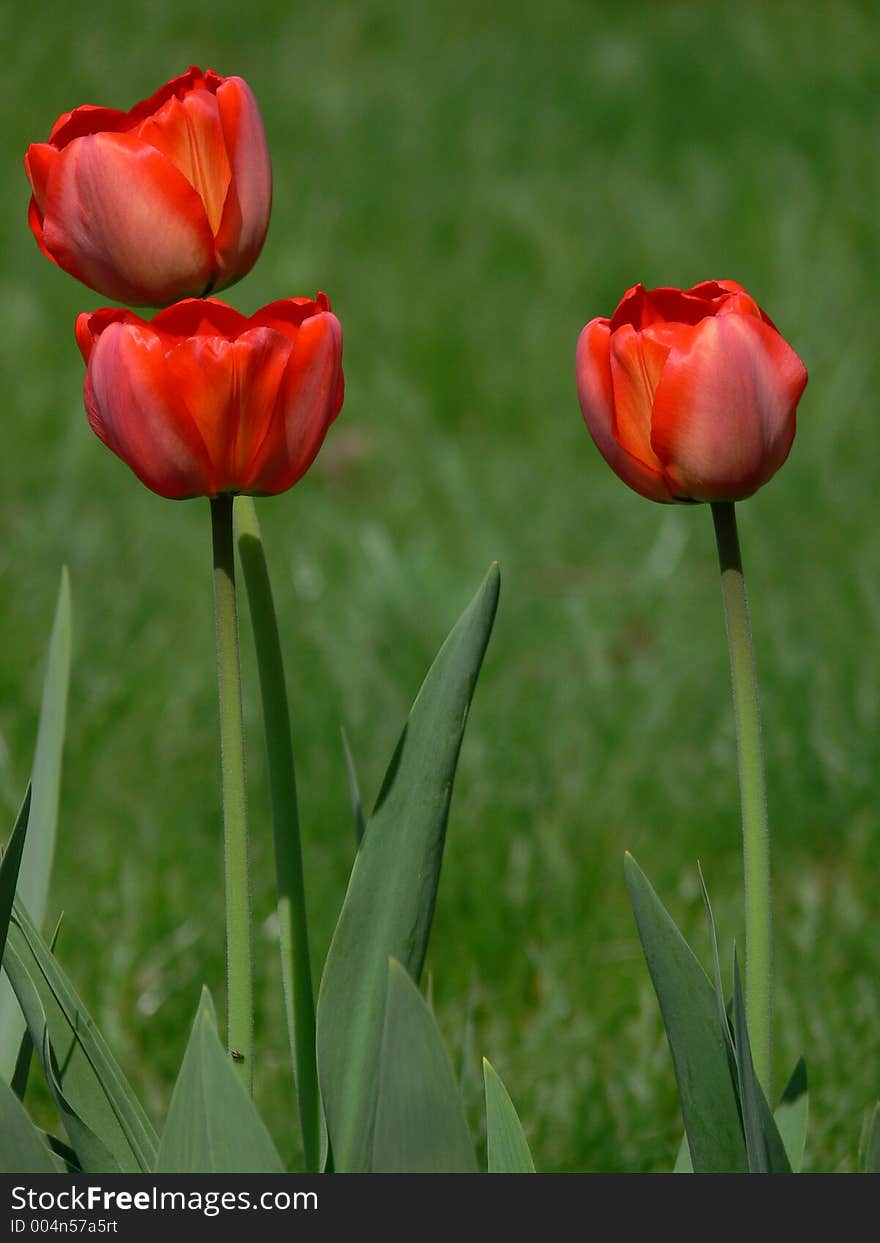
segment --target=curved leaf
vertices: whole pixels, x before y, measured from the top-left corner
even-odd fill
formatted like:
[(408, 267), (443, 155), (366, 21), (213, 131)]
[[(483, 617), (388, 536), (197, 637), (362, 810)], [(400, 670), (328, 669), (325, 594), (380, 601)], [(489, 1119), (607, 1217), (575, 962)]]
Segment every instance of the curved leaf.
[(421, 972), (433, 915), (454, 776), (469, 707), (494, 620), (499, 592), (499, 569), (494, 565), (433, 663), (411, 711), (359, 849), (341, 913), (328, 954), (319, 995), (317, 1029), (319, 1078), (335, 1168), (343, 1172), (367, 1171), (370, 1165), (389, 956), (398, 959), (416, 982)]
[(693, 1167), (698, 1172), (746, 1172), (748, 1165), (735, 1086), (729, 1061), (726, 1035), (721, 1026), (716, 990), (634, 859), (627, 853), (625, 860), (626, 879), (641, 941), (661, 1010), (671, 1051)]
[[(120, 1170), (127, 1173), (151, 1171), (157, 1148), (157, 1135), (90, 1015), (66, 975), (21, 906), (15, 903), (3, 964), (13, 986), (50, 1086), (54, 1075), (70, 1110), (103, 1144)], [(48, 1060), (49, 1047), (55, 1059), (54, 1067)]]

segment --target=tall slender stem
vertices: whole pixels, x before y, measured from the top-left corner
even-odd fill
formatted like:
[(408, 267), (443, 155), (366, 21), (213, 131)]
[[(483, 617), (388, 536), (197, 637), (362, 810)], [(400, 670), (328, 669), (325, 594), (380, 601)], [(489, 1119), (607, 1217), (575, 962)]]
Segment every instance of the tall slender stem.
[(238, 546), (249, 600), (262, 696), (275, 853), (282, 978), (291, 1055), (294, 1066), (306, 1169), (317, 1172), (320, 1161), (320, 1109), (315, 1046), (315, 1007), (309, 950), (306, 902), (291, 727), (282, 652), (269, 575), (254, 504), (250, 497), (242, 496), (236, 504)]
[(230, 1056), (246, 1088), (253, 1090), (253, 1019), (249, 873), (241, 688), (232, 516), (233, 496), (221, 495), (211, 499), (214, 569), (214, 585), (224, 827), (227, 954), (227, 1037)]
[(771, 1100), (772, 1084), (772, 961), (770, 851), (757, 682), (734, 502), (714, 502), (712, 511), (719, 556), (730, 659), (736, 725), (743, 836), (746, 946), (745, 980), (746, 1012), (755, 1070), (766, 1096)]

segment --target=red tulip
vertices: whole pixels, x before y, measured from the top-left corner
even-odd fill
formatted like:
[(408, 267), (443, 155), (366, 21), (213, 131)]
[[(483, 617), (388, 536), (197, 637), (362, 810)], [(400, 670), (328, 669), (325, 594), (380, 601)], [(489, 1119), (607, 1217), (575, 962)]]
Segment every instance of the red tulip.
[(808, 378), (802, 362), (754, 300), (734, 281), (711, 281), (689, 289), (632, 287), (624, 296), (611, 319), (596, 318), (585, 326), (578, 341), (576, 364), (578, 392), (584, 419), (602, 455), (624, 482), (645, 497), (657, 501), (735, 501), (751, 495), (772, 476), (786, 460), (795, 434), (795, 410)]
[(124, 309), (107, 308), (77, 317), (76, 338), (87, 365), (84, 395), (89, 422), (100, 439), (153, 491), (172, 499), (232, 492), (272, 495), (290, 488), (311, 465), (343, 401), (341, 328), (325, 295), (319, 293), (316, 301), (298, 298), (274, 302), (247, 318), (217, 299), (187, 299), (160, 312), (151, 323)]
[(234, 283), (251, 269), (263, 245), (271, 208), (271, 166), (261, 118), (250, 87), (239, 77), (226, 78), (194, 67), (127, 112), (84, 104), (58, 118), (46, 143), (31, 144), (24, 161), (32, 192), (28, 222), (43, 252), (56, 264), (107, 297), (139, 305), (166, 305), (186, 295), (201, 296)]

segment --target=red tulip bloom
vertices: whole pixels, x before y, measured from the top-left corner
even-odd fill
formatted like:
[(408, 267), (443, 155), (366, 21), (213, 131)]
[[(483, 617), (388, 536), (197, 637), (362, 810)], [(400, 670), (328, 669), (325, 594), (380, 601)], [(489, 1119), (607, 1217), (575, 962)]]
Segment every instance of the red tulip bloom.
[(46, 143), (31, 144), (24, 161), (32, 192), (28, 222), (42, 250), (53, 262), (108, 298), (140, 305), (166, 305), (187, 295), (201, 296), (229, 285), (249, 272), (260, 252), (267, 230), (271, 204), (271, 166), (262, 122), (252, 91), (240, 77), (225, 78), (193, 67), (127, 113), (86, 104), (58, 118)]
[(751, 495), (779, 469), (788, 455), (796, 431), (795, 410), (808, 379), (804, 365), (760, 307), (741, 286), (732, 281), (710, 281), (686, 291), (673, 288), (644, 289), (639, 283), (625, 294), (611, 319), (597, 318), (586, 325), (579, 338), (576, 360), (578, 392), (584, 419), (602, 455), (621, 478), (639, 494), (656, 501), (735, 501)]
[(324, 294), (315, 301), (299, 298), (274, 302), (247, 318), (217, 299), (188, 299), (168, 308), (148, 322), (128, 310), (108, 308), (78, 316), (76, 337), (87, 366), (84, 395), (90, 425), (102, 441), (153, 491), (172, 499), (224, 493), (275, 494), (290, 488), (309, 468), (342, 404), (341, 328)]

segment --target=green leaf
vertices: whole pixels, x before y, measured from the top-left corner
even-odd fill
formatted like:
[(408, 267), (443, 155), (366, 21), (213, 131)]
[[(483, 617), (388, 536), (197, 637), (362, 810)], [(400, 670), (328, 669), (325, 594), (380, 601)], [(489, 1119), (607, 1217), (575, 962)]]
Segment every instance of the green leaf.
[(682, 1174), (694, 1172), (686, 1132), (682, 1137), (673, 1167), (673, 1173)]
[(44, 1024), (42, 1062), (46, 1076), (81, 1171), (88, 1173), (122, 1173), (119, 1163), (100, 1138), (83, 1120), (65, 1095), (53, 1049)]
[(708, 892), (700, 865), (698, 863), (698, 872), (710, 934), (713, 957), (713, 968), (714, 982), (720, 1027), (724, 1036), (730, 1065), (734, 1074), (736, 1069), (735, 1053), (725, 1001), (721, 972), (716, 927)]
[(504, 1174), (519, 1173), (535, 1173), (535, 1166), (516, 1109), (502, 1081), (488, 1060), (484, 1058), (483, 1065), (486, 1108), (488, 1152), (488, 1172)]
[(0, 1171), (4, 1174), (26, 1173), (30, 1174), (63, 1172), (64, 1166), (54, 1156), (39, 1130), (31, 1121), (18, 1098), (6, 1083), (0, 1079)]
[[(153, 1168), (157, 1146), (156, 1133), (88, 1012), (67, 977), (19, 903), (15, 903), (3, 964), (11, 981), (50, 1086), (56, 1081), (68, 1110), (101, 1141), (117, 1167), (127, 1173), (146, 1172)], [(54, 1062), (47, 1056), (50, 1047)]]
[(155, 1169), (159, 1173), (284, 1173), (284, 1168), (270, 1135), (253, 1102), (235, 1071), (217, 1033), (216, 1019), (209, 994), (204, 989), (175, 1086), (160, 1144)]
[(366, 827), (357, 775), (355, 766), (346, 731), (341, 726), (341, 734), (348, 780), (350, 801), (352, 806), (356, 844), (360, 847)]
[(0, 863), (0, 961), (5, 948), (8, 930), (12, 913), (25, 843), (31, 804), (31, 787), (29, 786), (5, 850)]
[(499, 587), (499, 569), (493, 565), (478, 592), (439, 652), (419, 693), (397, 747), (355, 861), (346, 897), (328, 954), (319, 995), (317, 1030), (319, 1077), (336, 1171), (364, 1172), (370, 1165), (389, 956), (398, 959), (416, 982), (421, 972), (433, 915), (454, 776), (469, 706), (496, 612)]
[(799, 1058), (774, 1113), (775, 1121), (785, 1148), (792, 1171), (798, 1173), (802, 1169), (807, 1133), (809, 1097), (806, 1065), (803, 1058)]
[[(55, 846), (71, 655), (71, 605), (69, 575), (66, 566), (62, 571), (48, 651), (31, 779), (32, 797), (27, 844), (23, 855), (18, 883), (18, 895), (38, 929), (44, 925)], [(17, 1003), (8, 982), (4, 978), (0, 983), (0, 1075), (9, 1081), (13, 1073), (24, 1025)]]
[(733, 973), (733, 1019), (742, 1119), (750, 1173), (790, 1173), (791, 1169), (783, 1143), (754, 1070), (747, 1027), (741, 982), (736, 953), (734, 948)]
[(731, 1073), (725, 1034), (720, 1024), (716, 990), (634, 859), (627, 853), (625, 860), (626, 878), (641, 942), (663, 1017), (672, 1057), (693, 1166), (697, 1172), (746, 1172), (748, 1165), (735, 1086)]
[(379, 1062), (378, 1089), (373, 1142), (372, 1170), (385, 1173), (477, 1173), (476, 1159), (451, 1061), (432, 1013), (404, 967), (392, 958), (389, 963), (384, 1025)]
[[(33, 1055), (33, 1040), (30, 1031), (22, 1018), (24, 1027), (12, 1077), (9, 1084), (19, 1099), (23, 1102), (28, 1081)], [(48, 948), (51, 954), (55, 954), (55, 949), (63, 918), (63, 913), (58, 919)]]
[(880, 1173), (880, 1102), (874, 1108), (868, 1128), (863, 1157), (863, 1173)]
[(260, 680), (273, 832), (282, 981), (292, 1065), (295, 1078), (306, 1168), (310, 1173), (319, 1169), (322, 1163), (324, 1136), (316, 1062), (315, 1012), (292, 734), (282, 650), (270, 578), (253, 498), (241, 495), (235, 505), (239, 554), (245, 578)]

